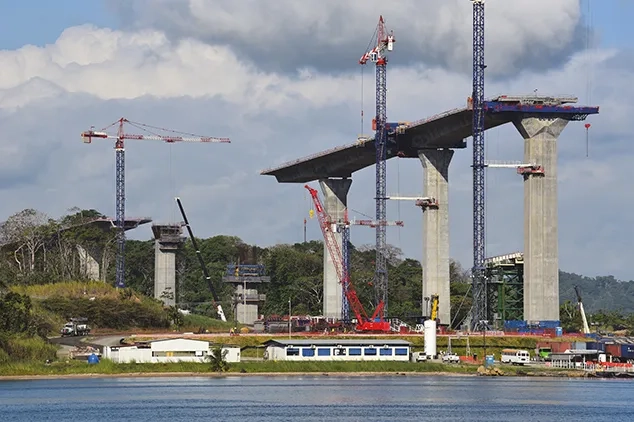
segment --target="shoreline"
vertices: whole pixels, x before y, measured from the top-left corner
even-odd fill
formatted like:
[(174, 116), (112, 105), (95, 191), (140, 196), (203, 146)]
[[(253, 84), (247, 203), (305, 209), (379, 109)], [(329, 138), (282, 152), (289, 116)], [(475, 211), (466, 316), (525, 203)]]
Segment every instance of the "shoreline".
[(252, 377), (256, 376), (271, 377), (280, 377), (291, 376), (296, 377), (309, 376), (358, 377), (385, 376), (406, 376), (408, 375), (425, 376), (473, 377), (479, 374), (467, 373), (437, 372), (252, 372), (248, 373), (236, 372), (225, 372), (221, 373), (209, 372), (139, 372), (137, 373), (103, 374), (97, 373), (65, 374), (20, 375), (12, 375), (0, 376), (0, 382), (7, 380), (29, 380), (52, 379), (102, 378), (138, 378), (171, 377), (206, 377), (213, 378), (242, 377)]
[[(245, 372), (224, 372), (220, 373), (210, 372), (134, 372), (115, 374), (89, 373), (67, 374), (14, 375), (0, 376), (0, 381), (63, 379), (110, 378), (124, 378), (197, 377), (219, 378), (238, 377), (362, 377), (409, 376), (473, 377), (484, 376), (477, 373), (445, 372), (440, 371), (420, 372), (398, 371), (400, 372)], [(552, 378), (586, 378), (584, 373), (543, 373), (523, 374), (505, 374), (497, 377), (503, 378), (507, 377)]]

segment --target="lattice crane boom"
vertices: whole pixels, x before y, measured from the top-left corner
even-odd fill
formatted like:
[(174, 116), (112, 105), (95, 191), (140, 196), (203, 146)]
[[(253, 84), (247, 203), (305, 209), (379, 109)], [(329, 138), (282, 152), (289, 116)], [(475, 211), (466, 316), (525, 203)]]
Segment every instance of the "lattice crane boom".
[(333, 261), (336, 272), (342, 286), (350, 307), (355, 315), (357, 322), (357, 330), (362, 331), (390, 331), (390, 323), (383, 320), (383, 302), (380, 302), (371, 318), (369, 318), (365, 310), (349, 277), (349, 268), (344, 263), (344, 257), (340, 248), (334, 235), (340, 224), (345, 226), (349, 225), (347, 221), (340, 223), (334, 223), (330, 221), (323, 207), (317, 190), (305, 185), (311, 196), (313, 201), (326, 246)]
[[(169, 143), (184, 142), (223, 143), (230, 143), (229, 138), (204, 137), (131, 121), (125, 118), (121, 118), (97, 132), (92, 126), (90, 130), (81, 133), (81, 137), (84, 143), (91, 144), (93, 139), (115, 139), (115, 161), (116, 165), (115, 186), (115, 212), (117, 235), (116, 278), (116, 287), (125, 288), (125, 153), (124, 140), (158, 140)], [(128, 124), (148, 133), (146, 134), (139, 134), (125, 133), (124, 124)], [(117, 126), (117, 134), (108, 134), (107, 129)], [(153, 131), (161, 131), (170, 133), (170, 135), (160, 135)]]
[(473, 218), (473, 267), (472, 271), (473, 281), (473, 305), (471, 319), (471, 327), (485, 329), (488, 312), (487, 307), (487, 285), (484, 266), (485, 252), (485, 155), (484, 132), (485, 128), (484, 121), (484, 75), (485, 71), (484, 54), (484, 45), (485, 41), (484, 34), (485, 27), (484, 12), (484, 0), (471, 0), (473, 7), (473, 70), (472, 91), (473, 113)]
[[(387, 92), (386, 77), (387, 53), (393, 50), (395, 39), (393, 33), (386, 30), (384, 19), (381, 15), (375, 32), (376, 42), (373, 47), (365, 52), (358, 61), (362, 66), (369, 61), (376, 63), (376, 114), (374, 120), (376, 129), (375, 138), (376, 160), (376, 221), (386, 221), (386, 153), (387, 135), (386, 96)], [(376, 258), (375, 281), (375, 304), (383, 303), (383, 307), (387, 312), (388, 296), (387, 265), (386, 253), (386, 226), (382, 224), (376, 224)]]

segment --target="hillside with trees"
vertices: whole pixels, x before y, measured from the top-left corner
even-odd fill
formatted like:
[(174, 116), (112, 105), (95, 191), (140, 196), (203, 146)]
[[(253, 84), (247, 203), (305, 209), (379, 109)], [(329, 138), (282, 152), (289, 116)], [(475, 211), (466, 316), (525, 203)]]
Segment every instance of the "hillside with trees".
[[(29, 293), (33, 307), (66, 318), (91, 309), (82, 299), (57, 293), (48, 295), (29, 286), (48, 285), (67, 281), (89, 283), (89, 273), (79, 258), (78, 250), (85, 250), (98, 261), (102, 268), (100, 277), (108, 284), (113, 284), (115, 250), (114, 231), (91, 223), (103, 217), (98, 211), (73, 209), (56, 220), (36, 210), (28, 209), (12, 215), (0, 227), (0, 282), (5, 291)], [(228, 263), (264, 264), (271, 281), (261, 288), (268, 298), (260, 311), (266, 315), (287, 313), (288, 299), (292, 300), (294, 313), (320, 315), (324, 296), (322, 289), (323, 243), (319, 241), (293, 244), (283, 244), (265, 248), (247, 244), (235, 236), (220, 235), (198, 240), (200, 249), (229, 320), (233, 319), (232, 287), (222, 281)], [(161, 304), (153, 299), (154, 279), (154, 240), (140, 241), (128, 240), (126, 246), (126, 289), (116, 297), (105, 295), (96, 301), (125, 314), (134, 306), (143, 307), (149, 315), (144, 322), (131, 318), (100, 318), (98, 325), (103, 328), (121, 328), (125, 325), (165, 327), (170, 322), (169, 309), (165, 310), (167, 317), (159, 316)], [(634, 312), (634, 282), (620, 282), (611, 277), (589, 278), (570, 273), (560, 272), (561, 306), (573, 306), (576, 301), (573, 288), (578, 284), (588, 313), (618, 314), (625, 320), (625, 314)], [(412, 322), (422, 313), (421, 282), (422, 269), (419, 261), (404, 257), (398, 248), (390, 246), (388, 251), (390, 315)], [(177, 302), (179, 307), (199, 314), (213, 316), (211, 296), (189, 238), (177, 253)], [(375, 252), (371, 246), (351, 245), (351, 276), (362, 302), (367, 309), (372, 309)], [(452, 319), (456, 326), (468, 314), (471, 304), (469, 273), (456, 262), (451, 262)]]

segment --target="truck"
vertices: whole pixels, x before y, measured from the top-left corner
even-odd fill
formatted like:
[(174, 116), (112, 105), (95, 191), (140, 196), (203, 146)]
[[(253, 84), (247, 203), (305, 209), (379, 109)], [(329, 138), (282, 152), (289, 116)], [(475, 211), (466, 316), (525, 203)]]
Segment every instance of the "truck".
[(450, 352), (448, 352), (442, 356), (442, 362), (445, 363), (458, 363), (460, 362), (460, 358), (457, 354)]
[(90, 328), (87, 324), (87, 318), (71, 318), (69, 322), (64, 325), (61, 330), (61, 337), (70, 336), (84, 336), (90, 334)]

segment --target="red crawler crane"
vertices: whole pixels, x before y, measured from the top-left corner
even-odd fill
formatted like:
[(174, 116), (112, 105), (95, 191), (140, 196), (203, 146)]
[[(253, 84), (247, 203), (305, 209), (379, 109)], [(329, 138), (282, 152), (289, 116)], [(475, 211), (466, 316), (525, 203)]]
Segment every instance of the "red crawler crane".
[[(305, 184), (305, 188), (309, 191), (314, 203), (319, 222), (324, 238), (325, 243), (331, 256), (341, 284), (345, 287), (344, 291), (357, 320), (356, 330), (364, 332), (391, 332), (390, 322), (384, 320), (383, 310), (384, 302), (380, 301), (370, 319), (367, 314), (357, 295), (356, 291), (350, 280), (349, 275), (346, 269), (344, 269), (342, 252), (334, 236), (335, 227), (337, 223), (330, 222), (328, 217), (324, 210), (318, 195), (318, 191)], [(350, 224), (347, 221), (342, 224)]]

